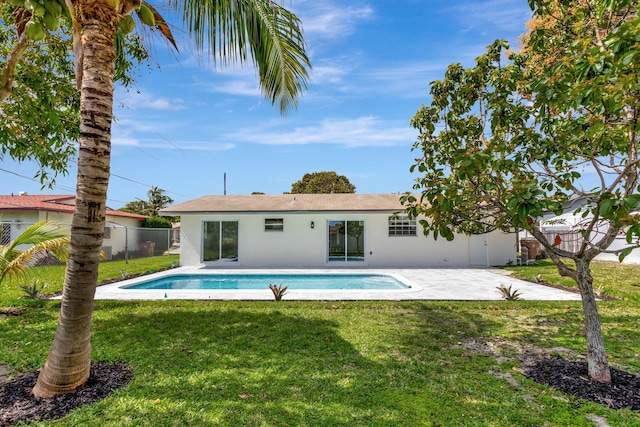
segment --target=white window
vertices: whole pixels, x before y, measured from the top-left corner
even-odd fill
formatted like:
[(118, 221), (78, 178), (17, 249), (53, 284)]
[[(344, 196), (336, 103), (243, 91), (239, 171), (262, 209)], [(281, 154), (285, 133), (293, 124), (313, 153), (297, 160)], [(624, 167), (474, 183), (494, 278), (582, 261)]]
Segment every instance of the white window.
[(416, 219), (410, 219), (406, 216), (396, 216), (398, 215), (389, 217), (388, 230), (389, 228), (389, 236), (416, 236), (417, 234), (416, 230), (417, 230)]
[(283, 218), (266, 218), (265, 221), (265, 231), (283, 231), (284, 227), (284, 223)]

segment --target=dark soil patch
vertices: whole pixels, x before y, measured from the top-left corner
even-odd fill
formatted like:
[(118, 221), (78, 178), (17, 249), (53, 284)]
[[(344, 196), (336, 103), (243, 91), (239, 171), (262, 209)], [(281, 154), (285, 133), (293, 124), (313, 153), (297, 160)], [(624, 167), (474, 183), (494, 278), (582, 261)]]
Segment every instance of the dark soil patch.
[[(565, 286), (541, 280), (519, 279), (522, 280), (529, 281), (529, 282), (549, 287), (569, 292), (577, 294), (580, 294), (580, 290), (575, 287)], [(617, 298), (603, 293), (596, 293), (596, 298), (600, 300), (607, 301), (612, 301), (617, 300)]]
[(31, 372), (14, 379), (0, 383), (0, 426), (10, 426), (18, 421), (29, 422), (39, 419), (57, 419), (65, 416), (74, 409), (96, 402), (106, 397), (113, 391), (128, 384), (134, 376), (126, 364), (119, 362), (113, 363), (97, 362), (91, 365), (90, 376), (87, 383), (77, 391), (49, 399), (36, 398), (31, 391), (35, 384), (38, 376), (38, 372)]
[(26, 310), (13, 307), (4, 307), (0, 308), (0, 317), (14, 317), (23, 315), (26, 311)]
[(611, 368), (612, 383), (603, 383), (590, 379), (586, 362), (575, 362), (560, 358), (544, 358), (524, 368), (524, 372), (526, 376), (541, 384), (546, 384), (567, 394), (601, 404), (614, 409), (628, 408), (634, 410), (640, 410), (640, 378), (627, 372)]

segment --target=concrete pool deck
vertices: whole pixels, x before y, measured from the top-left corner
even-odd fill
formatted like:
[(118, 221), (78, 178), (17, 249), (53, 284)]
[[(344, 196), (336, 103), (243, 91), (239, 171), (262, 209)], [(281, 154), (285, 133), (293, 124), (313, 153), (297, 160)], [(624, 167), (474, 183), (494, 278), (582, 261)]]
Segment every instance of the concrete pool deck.
[(496, 288), (501, 285), (512, 286), (512, 290), (518, 290), (524, 300), (581, 300), (578, 294), (510, 277), (505, 270), (488, 268), (410, 269), (397, 268), (391, 269), (213, 269), (189, 267), (181, 267), (169, 270), (97, 287), (95, 300), (139, 300), (144, 299), (197, 300), (274, 300), (266, 282), (264, 290), (127, 290), (120, 287), (170, 275), (181, 274), (287, 274), (305, 273), (310, 274), (348, 273), (357, 274), (385, 274), (393, 276), (413, 286), (409, 289), (393, 290), (289, 290), (282, 300), (437, 300), (474, 301), (501, 300), (502, 296)]

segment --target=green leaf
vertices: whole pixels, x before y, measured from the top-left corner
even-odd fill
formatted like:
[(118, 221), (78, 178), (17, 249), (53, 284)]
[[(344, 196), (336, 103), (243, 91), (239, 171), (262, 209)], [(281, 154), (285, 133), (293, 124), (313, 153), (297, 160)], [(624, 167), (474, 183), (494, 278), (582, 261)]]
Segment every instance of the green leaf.
[(599, 208), (600, 206), (600, 213), (603, 217), (607, 217), (611, 211), (614, 205), (615, 201), (612, 199), (605, 199), (600, 202)]
[(527, 218), (529, 210), (528, 209), (528, 205), (524, 204), (522, 204), (518, 206), (518, 216), (521, 220), (525, 220)]
[(634, 194), (629, 196), (624, 199), (624, 204), (630, 209), (635, 209), (638, 205), (640, 202), (640, 194)]
[(629, 65), (633, 60), (637, 53), (637, 51), (633, 50), (632, 50), (628, 52), (622, 57), (622, 64), (625, 66)]
[(619, 257), (619, 261), (621, 262), (632, 252), (634, 248), (632, 247), (627, 247), (620, 252)]
[(513, 197), (507, 202), (506, 207), (506, 208), (510, 210), (514, 209), (517, 205), (519, 200), (517, 198)]

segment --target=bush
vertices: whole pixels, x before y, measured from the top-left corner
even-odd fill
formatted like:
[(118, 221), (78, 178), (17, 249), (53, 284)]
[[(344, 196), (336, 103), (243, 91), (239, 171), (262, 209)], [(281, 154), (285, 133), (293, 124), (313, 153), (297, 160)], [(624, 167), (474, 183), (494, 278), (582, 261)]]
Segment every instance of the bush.
[(171, 221), (165, 218), (161, 217), (149, 217), (144, 220), (143, 224), (143, 228), (172, 228), (172, 224)]

